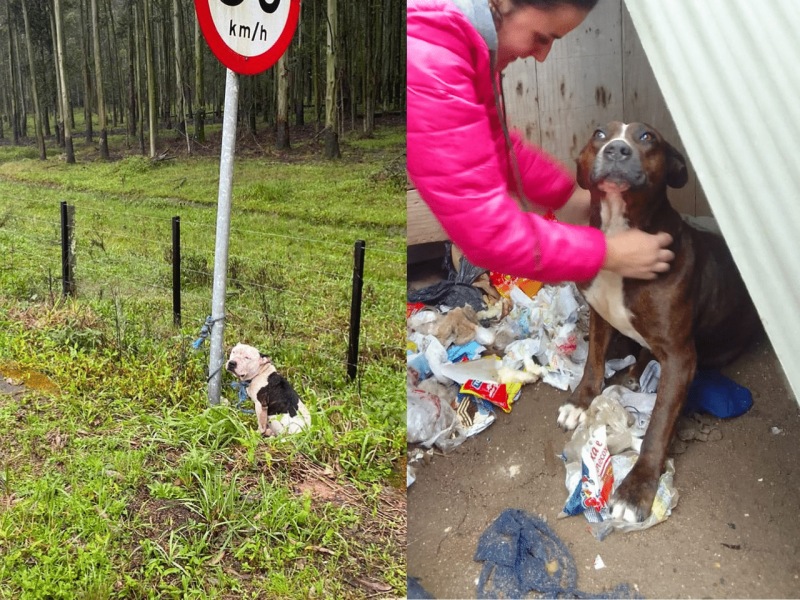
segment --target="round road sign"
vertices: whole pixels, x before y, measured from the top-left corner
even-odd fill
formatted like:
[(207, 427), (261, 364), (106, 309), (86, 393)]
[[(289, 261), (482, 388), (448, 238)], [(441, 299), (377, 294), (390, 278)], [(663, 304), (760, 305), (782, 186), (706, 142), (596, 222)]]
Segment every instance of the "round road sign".
[(195, 5), (202, 32), (213, 53), (228, 68), (240, 74), (250, 75), (259, 73), (274, 65), (287, 49), (295, 31), (299, 16), (300, 0), (195, 0)]

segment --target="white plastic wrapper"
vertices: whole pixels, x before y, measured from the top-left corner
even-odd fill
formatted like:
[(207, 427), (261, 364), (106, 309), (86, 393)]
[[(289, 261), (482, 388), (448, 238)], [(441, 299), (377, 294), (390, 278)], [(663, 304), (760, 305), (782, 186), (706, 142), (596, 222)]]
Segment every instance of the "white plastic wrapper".
[(426, 447), (434, 445), (444, 452), (448, 452), (459, 445), (466, 439), (455, 411), (447, 402), (441, 401), (438, 397), (418, 389), (407, 388), (407, 443), (418, 443)]
[(501, 360), (495, 356), (489, 356), (476, 360), (446, 364), (441, 366), (441, 374), (445, 377), (459, 384), (463, 384), (470, 380), (477, 380), (486, 382), (499, 383), (498, 378), (498, 369), (502, 364)]
[[(517, 289), (511, 289), (511, 298), (514, 303), (514, 308), (506, 319), (520, 341), (506, 347), (506, 357), (510, 363), (517, 364), (522, 355), (528, 355), (547, 371), (542, 381), (562, 390), (575, 389), (581, 378), (588, 353), (588, 345), (584, 338), (585, 322), (588, 314), (573, 283), (559, 286), (544, 285), (533, 299)], [(532, 370), (526, 365), (522, 365), (526, 371)]]

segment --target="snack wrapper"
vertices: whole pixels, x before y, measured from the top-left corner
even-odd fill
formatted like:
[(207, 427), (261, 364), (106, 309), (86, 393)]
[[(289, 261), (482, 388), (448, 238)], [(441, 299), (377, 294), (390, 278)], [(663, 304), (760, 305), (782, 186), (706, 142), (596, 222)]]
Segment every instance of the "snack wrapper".
[(604, 425), (592, 431), (589, 441), (581, 450), (581, 456), (582, 462), (580, 479), (564, 507), (563, 514), (571, 516), (582, 513), (588, 509), (593, 509), (604, 517), (608, 516), (608, 503), (614, 483), (614, 472), (610, 453), (607, 446), (606, 426)]
[(513, 287), (517, 287), (526, 294), (529, 298), (533, 298), (542, 286), (541, 282), (519, 277), (515, 277), (494, 272), (490, 272), (489, 278), (491, 283), (504, 298), (511, 298), (511, 291)]
[(415, 303), (407, 303), (407, 319), (412, 315), (417, 313), (425, 307), (425, 304), (419, 302)]
[(644, 530), (667, 519), (677, 504), (679, 495), (674, 485), (674, 465), (672, 459), (667, 459), (650, 513), (644, 521), (633, 523), (620, 519), (614, 519), (608, 503), (618, 487), (630, 473), (638, 458), (642, 439), (654, 404), (655, 394), (634, 393), (619, 386), (611, 386), (603, 391), (602, 395), (595, 398), (586, 414), (586, 420), (577, 427), (562, 456), (566, 464), (566, 486), (569, 496), (559, 518), (582, 513), (589, 522), (592, 535), (600, 541), (614, 531), (628, 532)]
[(459, 393), (457, 397), (455, 409), (459, 419), (467, 437), (473, 436), (481, 432), (494, 422), (496, 418), (494, 406), (488, 401), (476, 396), (463, 393)]
[(510, 412), (512, 403), (518, 398), (522, 385), (519, 383), (501, 384), (476, 380), (468, 380), (460, 389), (461, 393), (473, 395), (486, 400), (499, 407), (506, 412)]

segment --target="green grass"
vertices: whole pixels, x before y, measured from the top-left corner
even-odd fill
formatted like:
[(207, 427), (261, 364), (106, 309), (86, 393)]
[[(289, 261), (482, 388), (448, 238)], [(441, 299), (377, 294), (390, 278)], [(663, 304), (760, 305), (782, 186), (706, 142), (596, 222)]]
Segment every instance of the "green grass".
[[(0, 598), (349, 598), (402, 596), (405, 589), (405, 494), (387, 485), (403, 452), (405, 401), (402, 395), (401, 291), (405, 283), (403, 178), (397, 175), (405, 140), (403, 127), (379, 128), (374, 139), (345, 136), (342, 161), (321, 161), (317, 142), (308, 134), (283, 155), (258, 151), (270, 141), (243, 139), (235, 167), (225, 346), (244, 340), (268, 353), (313, 410), (312, 428), (287, 440), (260, 439), (253, 418), (230, 407), (236, 395), (225, 385), (223, 405), (209, 408), (206, 397), (207, 345), (197, 353), (190, 348), (209, 309), (219, 165), (214, 156), (180, 155), (181, 139), (160, 138), (176, 159), (156, 162), (129, 154), (124, 136), (110, 135), (112, 162), (95, 161), (96, 147), (76, 139), (77, 165), (66, 165), (51, 146), (48, 161), (38, 161), (35, 148), (0, 145), (0, 246), (6, 259), (0, 271), (0, 373), (26, 386), (22, 394), (0, 394)], [(359, 381), (353, 384), (344, 376), (354, 244), (358, 238), (367, 242)], [(75, 205), (78, 298), (60, 299), (59, 202)], [(170, 217), (181, 216), (183, 287), (183, 328), (172, 327)]]

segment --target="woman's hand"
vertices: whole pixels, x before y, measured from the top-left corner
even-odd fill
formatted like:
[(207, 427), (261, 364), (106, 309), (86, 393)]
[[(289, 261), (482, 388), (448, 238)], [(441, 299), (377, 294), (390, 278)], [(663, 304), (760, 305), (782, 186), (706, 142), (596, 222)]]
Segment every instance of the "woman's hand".
[(674, 253), (667, 248), (672, 242), (672, 236), (664, 232), (649, 234), (637, 229), (630, 229), (613, 235), (607, 238), (607, 248), (605, 260), (602, 268), (616, 273), (624, 277), (648, 280), (655, 279), (659, 273), (667, 272), (670, 268), (670, 263), (675, 257)]

